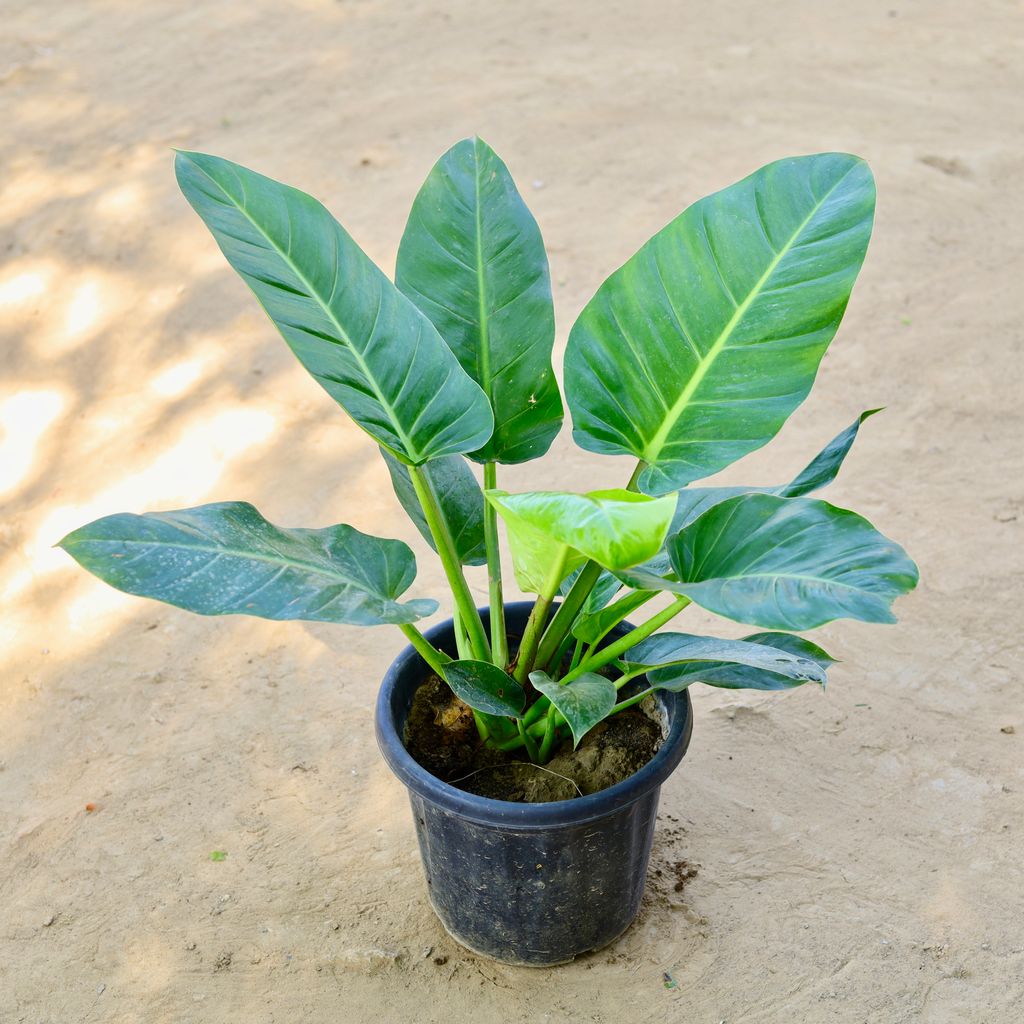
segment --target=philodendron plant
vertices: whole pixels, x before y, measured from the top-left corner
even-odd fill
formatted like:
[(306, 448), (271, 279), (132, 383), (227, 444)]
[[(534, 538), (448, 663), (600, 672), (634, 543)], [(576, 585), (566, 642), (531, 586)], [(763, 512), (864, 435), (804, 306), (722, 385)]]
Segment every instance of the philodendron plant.
[[(416, 198), (400, 246), (393, 285), (318, 200), (213, 155), (182, 152), (175, 158), (179, 186), (302, 364), (381, 449), (399, 501), (440, 560), (452, 593), (458, 658), (434, 648), (414, 623), (438, 609), (433, 599), (400, 600), (416, 575), (415, 557), (405, 542), (368, 535), (346, 524), (311, 530), (277, 528), (248, 503), (222, 502), (179, 511), (110, 515), (73, 532), (60, 543), (82, 566), (116, 588), (206, 615), (245, 614), (271, 619), (398, 626), (434, 672), (473, 710), (481, 742), (546, 762), (554, 749), (657, 690), (680, 690), (693, 684), (774, 691), (825, 680), (831, 657), (798, 632), (841, 618), (892, 623), (891, 602), (915, 586), (918, 572), (906, 553), (859, 515), (810, 496), (833, 480), (870, 409), (840, 433), (788, 484), (745, 487), (691, 487), (772, 439), (806, 395), (842, 317), (871, 234), (875, 192), (869, 166), (854, 156), (832, 153), (780, 160), (687, 208), (601, 285), (570, 331), (565, 359), (565, 392), (577, 444), (592, 453), (633, 458), (624, 488), (580, 494), (545, 490), (513, 494), (498, 488), (497, 465), (527, 462), (545, 454), (560, 428), (564, 410), (551, 365), (554, 324), (548, 264), (540, 233), (502, 160), (480, 139), (467, 139), (441, 156)], [(518, 645), (505, 636), (498, 519), (504, 520), (517, 584), (537, 601)], [(758, 630), (738, 640), (658, 630), (692, 603)], [(487, 631), (476, 607), (463, 567), (487, 564), (491, 616)], [(663, 593), (671, 599), (619, 640), (604, 639), (617, 624)], [(469, 463), (482, 466), (482, 489)]]

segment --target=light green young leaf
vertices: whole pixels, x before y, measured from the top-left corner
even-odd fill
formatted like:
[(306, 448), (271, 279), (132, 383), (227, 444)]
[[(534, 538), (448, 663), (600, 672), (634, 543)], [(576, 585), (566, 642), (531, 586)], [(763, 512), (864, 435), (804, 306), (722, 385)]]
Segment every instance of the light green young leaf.
[(551, 679), (545, 672), (535, 671), (530, 673), (530, 679), (536, 689), (547, 697), (568, 722), (574, 738), (574, 747), (578, 745), (588, 731), (610, 714), (616, 702), (617, 692), (613, 681), (596, 673), (585, 673), (568, 683), (563, 684)]
[(377, 442), (414, 466), (450, 454), (477, 450), (487, 442), (494, 425), (486, 396), (459, 364), (430, 321), (389, 281), (318, 201), (299, 191), (223, 159), (197, 153), (178, 152), (175, 164), (179, 185), (192, 206), (210, 229), (227, 260), (248, 284), (300, 362), (324, 388)]
[(675, 582), (666, 581), (665, 588), (685, 595), (704, 608), (733, 619), (769, 629), (796, 630), (813, 628), (840, 617), (872, 622), (895, 622), (890, 606), (894, 599), (916, 587), (918, 570), (901, 547), (883, 536), (863, 517), (813, 498), (784, 498), (766, 494), (744, 494), (715, 505), (667, 542)]
[(646, 244), (602, 285), (571, 330), (565, 358), (565, 385), (577, 444), (601, 454), (631, 454), (646, 463), (637, 483), (644, 493), (664, 494), (717, 471), (769, 441), (810, 390), (820, 360), (839, 325), (867, 247), (874, 211), (875, 187), (867, 164), (852, 155), (830, 153), (779, 160), (737, 183), (692, 205)]
[[(484, 534), (484, 502), (483, 493), (470, 467), (461, 456), (453, 455), (434, 460), (424, 465), (424, 471), (428, 477), (451, 533), (459, 561), (467, 565), (481, 565), (487, 561)], [(379, 449), (388, 468), (395, 493), (406, 512), (428, 544), (436, 551), (436, 546), (411, 480), (408, 468), (385, 448)]]
[[(668, 531), (676, 501), (676, 495), (655, 499), (624, 490), (597, 491), (582, 495), (566, 492), (530, 492), (519, 494), (490, 489), (485, 495), (508, 524), (514, 563), (517, 559), (517, 533), (526, 530), (532, 539), (528, 552), (530, 564), (542, 575), (544, 566), (543, 558), (551, 559), (553, 542), (570, 550), (570, 568), (574, 568), (587, 558), (615, 571), (648, 559), (659, 550)], [(519, 563), (527, 560), (521, 552)]]
[(222, 502), (178, 511), (107, 516), (70, 533), (59, 545), (86, 569), (115, 588), (134, 595), (151, 598), (203, 615), (243, 614), (276, 620), (306, 620), (365, 625), (409, 623), (435, 612), (438, 603), (432, 600), (396, 601), (415, 579), (415, 556), (405, 543), (370, 536), (344, 524), (321, 529), (283, 529), (268, 523), (250, 503)]
[(473, 660), (458, 660), (444, 666), (444, 676), (454, 693), (469, 706), (488, 715), (520, 718), (525, 707), (526, 695), (521, 686), (509, 675), (491, 663)]
[(518, 515), (514, 507), (498, 504), (506, 492), (492, 490), (485, 492), (486, 499), (492, 502), (505, 523), (516, 581), (521, 590), (550, 597), (566, 578), (586, 563), (584, 556), (535, 526), (529, 518)]
[[(667, 632), (652, 635), (628, 651), (622, 660), (632, 668), (648, 666), (647, 676), (651, 685), (659, 689), (680, 690), (697, 680), (705, 681), (705, 675), (712, 677), (726, 665), (731, 668), (741, 667), (749, 671), (751, 677), (766, 674), (784, 680), (785, 688), (811, 681), (825, 684), (825, 670), (818, 660), (775, 644), (745, 640), (731, 640), (680, 633)], [(759, 686), (763, 689), (781, 687)]]
[(548, 264), (540, 232), (504, 164), (484, 141), (474, 137), (455, 144), (433, 167), (415, 201), (397, 254), (396, 285), (430, 319), (469, 375), (482, 387), (494, 412), (495, 430), (488, 442), (469, 456), (476, 460), (516, 463), (539, 457), (547, 451), (562, 422), (562, 404), (551, 364), (554, 322)]

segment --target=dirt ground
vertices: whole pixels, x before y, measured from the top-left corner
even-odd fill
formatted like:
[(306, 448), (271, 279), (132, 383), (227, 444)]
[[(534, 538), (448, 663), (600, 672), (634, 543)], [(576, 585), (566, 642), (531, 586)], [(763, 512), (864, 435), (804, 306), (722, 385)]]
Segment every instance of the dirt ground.
[[(1024, 594), (1024, 468), (1021, 455), (1022, 67), (1022, 10), (1012, 2), (907, 0), (838, 5), (814, 2), (418, 3), (5, 2), (0, 40), (0, 328), (2, 332), (0, 584), (0, 1014), (2, 1023), (467, 1022), (1014, 1024), (1024, 1016), (1022, 699), (1018, 658)], [(423, 567), (414, 594), (439, 594), (440, 573), (394, 501), (378, 453), (296, 364), (174, 186), (171, 146), (224, 154), (319, 195), (389, 272), (410, 201), (433, 161), (451, 142), (477, 131), (508, 161), (538, 218), (551, 253), (561, 349), (574, 316), (601, 280), (687, 203), (782, 155), (838, 148), (866, 156), (879, 182), (878, 220), (865, 271), (814, 393), (772, 446), (722, 475), (722, 481), (778, 482), (865, 407), (889, 407), (865, 426), (830, 500), (861, 510), (919, 559), (923, 581), (892, 628), (835, 623), (816, 635), (840, 659), (827, 695), (807, 688), (784, 696), (698, 691), (691, 752), (666, 787), (649, 891), (639, 923), (613, 947), (562, 969), (538, 972), (497, 966), (461, 951), (442, 931), (427, 905), (405, 794), (376, 754), (371, 727), (376, 682), (403, 642), (397, 631), (198, 617), (107, 591), (50, 546), (70, 528), (105, 513), (247, 498), (284, 526), (342, 522), (412, 543)], [(508, 488), (620, 486), (632, 466), (577, 451), (565, 429), (546, 463), (501, 474)], [(711, 620), (689, 611), (686, 629), (706, 630)]]

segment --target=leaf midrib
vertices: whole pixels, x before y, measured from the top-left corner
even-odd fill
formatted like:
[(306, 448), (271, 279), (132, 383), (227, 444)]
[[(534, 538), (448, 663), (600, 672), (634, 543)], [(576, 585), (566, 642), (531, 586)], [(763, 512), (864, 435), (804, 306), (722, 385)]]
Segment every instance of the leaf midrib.
[(855, 162), (816, 203), (807, 216), (776, 254), (762, 275), (742, 302), (737, 306), (729, 320), (697, 367), (678, 398), (673, 404), (659, 429), (647, 444), (640, 458), (648, 464), (656, 463), (669, 434), (687, 408), (692, 397), (742, 319), (782, 260), (792, 249), (797, 239), (835, 191), (856, 167)]
[[(364, 582), (332, 570), (333, 566), (325, 568), (320, 565), (297, 559), (288, 559), (255, 553), (249, 550), (221, 546), (178, 544), (147, 540), (87, 538), (77, 542), (83, 544), (111, 544), (121, 546), (135, 546), (191, 552), (201, 552), (232, 557), (286, 567), (306, 569), (320, 575), (358, 588), (370, 594), (375, 594), (365, 586)], [(388, 596), (387, 600), (396, 600)], [(383, 596), (379, 593), (373, 596)]]
[[(192, 164), (221, 192), (290, 268), (295, 275), (305, 286), (310, 297), (316, 301), (337, 331), (343, 343), (353, 355), (375, 396), (387, 414), (393, 428), (405, 447), (409, 457), (415, 460), (422, 459), (422, 454), (406, 433), (398, 421), (395, 409), (384, 396), (360, 351), (354, 345), (349, 334), (340, 323), (329, 304), (324, 301), (307, 277), (299, 269), (291, 258), (249, 213), (247, 209), (203, 167), (192, 159)], [(340, 267), (340, 257), (335, 244), (335, 281)], [(379, 306), (374, 323), (374, 330), (380, 313)], [(383, 294), (379, 297), (383, 305)]]
[(820, 576), (809, 576), (805, 574), (759, 572), (732, 576), (714, 576), (698, 581), (680, 581), (680, 586), (700, 586), (704, 584), (718, 582), (741, 582), (745, 580), (778, 579), (805, 581), (825, 586), (842, 588), (854, 591), (858, 593), (879, 596), (872, 591), (828, 577)]
[[(483, 231), (481, 205), (480, 160), (480, 139), (475, 136), (473, 144), (474, 157), (475, 229), (475, 241), (476, 269), (478, 292), (479, 342), (479, 367), (482, 386), (492, 410), (496, 409), (490, 368), (491, 358), (489, 332), (489, 312), (487, 306), (487, 298), (483, 252)], [(492, 444), (490, 438), (486, 445)], [(497, 420), (494, 428), (497, 430)]]

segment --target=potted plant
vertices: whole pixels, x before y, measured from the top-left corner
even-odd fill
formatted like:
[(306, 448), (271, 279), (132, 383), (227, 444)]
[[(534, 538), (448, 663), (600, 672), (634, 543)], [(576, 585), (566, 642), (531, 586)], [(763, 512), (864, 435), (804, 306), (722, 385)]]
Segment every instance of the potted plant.
[[(415, 624), (439, 608), (432, 599), (401, 600), (417, 572), (410, 547), (341, 525), (320, 529), (280, 529), (247, 503), (223, 502), (180, 511), (107, 516), (69, 534), (60, 545), (88, 570), (121, 590), (197, 612), (399, 627), (410, 643), (384, 676), (376, 728), (384, 757), (410, 792), (432, 903), (451, 934), (476, 951), (510, 963), (559, 963), (614, 939), (635, 917), (644, 882), (660, 785), (683, 757), (692, 727), (690, 684), (775, 691), (824, 680), (831, 657), (797, 632), (840, 618), (892, 623), (891, 602), (918, 582), (913, 561), (860, 516), (809, 495), (832, 481), (870, 410), (839, 434), (788, 484), (752, 487), (690, 486), (768, 442), (807, 394), (844, 311), (868, 244), (874, 209), (874, 180), (862, 159), (833, 153), (781, 160), (690, 206), (603, 283), (571, 329), (565, 357), (565, 391), (577, 444), (591, 452), (632, 457), (624, 488), (580, 494), (543, 490), (512, 494), (498, 487), (497, 466), (541, 457), (561, 427), (562, 403), (551, 365), (554, 325), (547, 260), (539, 231), (502, 161), (479, 138), (459, 142), (438, 161), (414, 202), (391, 283), (317, 200), (223, 159), (184, 151), (175, 158), (180, 187), (303, 365), (381, 449), (399, 500), (441, 561), (451, 592), (453, 618), (424, 633)], [(740, 640), (658, 631), (692, 603), (757, 630)], [(534, 601), (504, 604), (498, 521), (503, 519), (517, 583)], [(486, 564), (490, 607), (477, 609), (463, 568)], [(661, 607), (634, 628), (626, 619), (660, 596)], [(482, 466), (482, 488), (469, 462)]]

